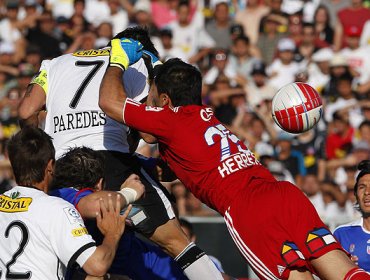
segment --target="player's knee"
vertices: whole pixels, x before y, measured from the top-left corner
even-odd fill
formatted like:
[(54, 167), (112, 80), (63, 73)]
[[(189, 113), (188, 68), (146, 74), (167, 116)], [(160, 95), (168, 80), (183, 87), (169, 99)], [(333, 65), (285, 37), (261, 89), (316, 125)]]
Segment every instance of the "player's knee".
[(345, 276), (343, 280), (369, 280), (370, 278), (370, 274), (364, 270), (360, 268), (356, 267), (352, 269), (345, 275)]

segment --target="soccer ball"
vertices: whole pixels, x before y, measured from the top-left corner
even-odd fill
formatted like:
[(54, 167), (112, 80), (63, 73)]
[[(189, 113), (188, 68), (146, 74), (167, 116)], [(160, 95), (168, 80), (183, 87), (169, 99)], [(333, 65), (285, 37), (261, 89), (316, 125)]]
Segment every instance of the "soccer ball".
[(281, 129), (291, 133), (302, 133), (314, 127), (320, 120), (322, 113), (322, 100), (316, 90), (306, 83), (297, 82), (288, 84), (281, 88), (275, 95), (272, 101), (272, 115), (275, 122)]

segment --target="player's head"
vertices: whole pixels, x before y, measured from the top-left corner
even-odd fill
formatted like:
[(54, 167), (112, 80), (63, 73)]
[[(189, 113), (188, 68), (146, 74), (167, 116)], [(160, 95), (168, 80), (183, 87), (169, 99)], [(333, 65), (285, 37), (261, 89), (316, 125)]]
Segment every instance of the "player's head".
[(104, 176), (104, 160), (103, 155), (99, 152), (86, 147), (78, 147), (76, 148), (72, 148), (56, 161), (55, 168), (54, 177), (51, 185), (51, 189), (73, 187), (78, 189), (87, 188), (95, 188)]
[(159, 56), (158, 52), (154, 46), (154, 45), (151, 40), (149, 34), (147, 30), (139, 26), (134, 26), (136, 27), (130, 27), (119, 33), (114, 36), (113, 39), (128, 38), (130, 38), (139, 41), (143, 45), (144, 49), (150, 52), (156, 56), (158, 57)]
[(370, 205), (369, 207), (370, 201), (370, 160), (364, 160), (359, 163), (358, 167), (359, 173), (357, 176), (356, 181), (354, 188), (354, 192), (356, 197), (357, 203), (357, 209), (361, 212), (364, 217), (369, 217), (370, 215)]
[(45, 182), (49, 182), (52, 178), (55, 159), (55, 151), (51, 137), (42, 130), (38, 128), (29, 127), (25, 127), (14, 135), (9, 141), (7, 146), (9, 158), (11, 163), (16, 181), (18, 185), (31, 187), (47, 179)]
[(159, 99), (164, 99), (169, 98), (173, 106), (200, 105), (202, 104), (201, 94), (202, 80), (201, 73), (193, 66), (184, 62), (179, 59), (175, 58), (167, 61), (162, 65), (156, 66), (157, 72), (154, 81), (156, 88), (157, 94), (156, 94)]

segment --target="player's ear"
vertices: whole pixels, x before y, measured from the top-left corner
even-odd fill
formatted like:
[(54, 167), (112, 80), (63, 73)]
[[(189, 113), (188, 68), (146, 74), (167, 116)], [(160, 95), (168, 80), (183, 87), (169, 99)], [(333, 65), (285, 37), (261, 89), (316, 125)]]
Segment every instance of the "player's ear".
[(164, 93), (163, 94), (162, 93), (160, 97), (162, 105), (162, 106), (169, 105), (171, 105), (171, 101), (168, 95)]

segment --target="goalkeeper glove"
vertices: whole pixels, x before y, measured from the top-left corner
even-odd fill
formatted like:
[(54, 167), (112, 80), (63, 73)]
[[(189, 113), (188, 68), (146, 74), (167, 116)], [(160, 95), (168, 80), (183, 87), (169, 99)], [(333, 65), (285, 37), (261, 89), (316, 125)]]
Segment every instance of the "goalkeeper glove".
[(143, 45), (138, 41), (128, 38), (123, 38), (119, 39), (115, 39), (111, 40), (110, 62), (110, 66), (120, 67), (122, 70), (126, 70), (129, 66), (135, 63), (142, 57), (143, 51)]

